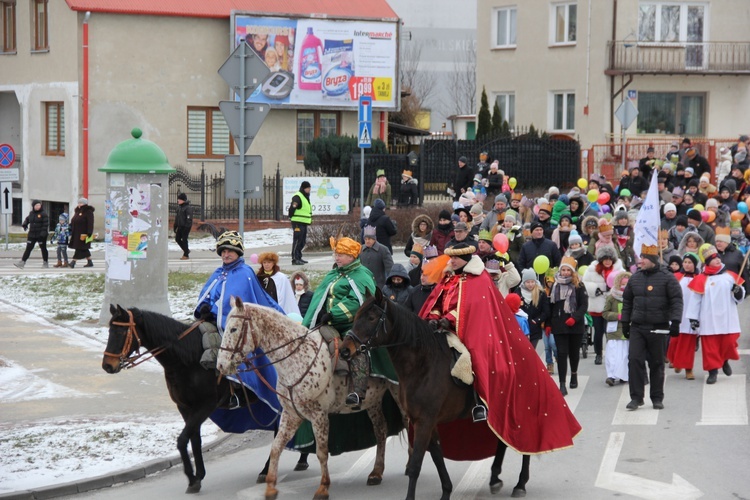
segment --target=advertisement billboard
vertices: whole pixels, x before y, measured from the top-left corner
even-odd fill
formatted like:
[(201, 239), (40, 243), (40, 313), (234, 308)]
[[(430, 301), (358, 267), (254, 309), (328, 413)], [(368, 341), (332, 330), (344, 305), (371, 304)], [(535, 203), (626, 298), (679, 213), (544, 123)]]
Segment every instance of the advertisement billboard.
[(311, 184), (310, 200), (313, 216), (318, 215), (347, 215), (349, 212), (349, 178), (311, 177), (291, 177), (283, 179), (283, 194), (284, 214), (288, 214), (289, 207), (291, 203), (292, 198), (299, 189), (302, 182), (307, 181)]
[(269, 103), (272, 107), (350, 109), (356, 109), (360, 95), (372, 96), (374, 110), (393, 111), (397, 109), (399, 96), (397, 65), (398, 48), (397, 43), (398, 26), (397, 22), (339, 20), (304, 18), (266, 17), (235, 13), (233, 27), (233, 50), (244, 38), (259, 58), (265, 62), (271, 72), (252, 92), (248, 101)]

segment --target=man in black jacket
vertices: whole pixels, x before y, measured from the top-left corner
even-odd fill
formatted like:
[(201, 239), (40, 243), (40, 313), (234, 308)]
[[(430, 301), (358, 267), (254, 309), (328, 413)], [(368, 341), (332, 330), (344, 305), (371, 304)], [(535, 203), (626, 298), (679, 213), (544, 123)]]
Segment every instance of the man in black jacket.
[(461, 195), (472, 188), (474, 173), (472, 168), (467, 165), (467, 160), (465, 156), (461, 156), (458, 161), (458, 169), (457, 169), (452, 187), (453, 191), (453, 201), (457, 203)]
[(48, 268), (48, 251), (46, 245), (49, 229), (49, 219), (48, 214), (44, 211), (41, 200), (32, 200), (32, 209), (24, 220), (22, 225), (23, 229), (28, 231), (26, 248), (20, 261), (14, 264), (18, 268), (23, 269), (28, 259), (35, 244), (38, 243), (42, 254), (43, 262), (42, 268)]
[(178, 194), (178, 205), (173, 227), (175, 235), (175, 240), (184, 253), (180, 260), (188, 260), (190, 251), (188, 244), (188, 237), (192, 228), (193, 218), (193, 211), (189, 201), (185, 193)]
[(635, 410), (644, 404), (646, 373), (646, 362), (648, 359), (650, 374), (650, 396), (654, 409), (663, 409), (665, 369), (664, 363), (666, 346), (666, 333), (674, 337), (678, 336), (683, 307), (682, 287), (672, 273), (659, 264), (659, 254), (657, 246), (642, 245), (640, 270), (631, 277), (624, 291), (621, 316), (623, 335), (630, 339), (629, 354), (629, 385), (631, 400), (625, 407), (629, 410)]
[(551, 268), (559, 266), (561, 261), (561, 255), (559, 249), (555, 243), (549, 239), (545, 237), (543, 224), (539, 222), (533, 222), (530, 227), (531, 233), (531, 238), (524, 243), (521, 249), (518, 265), (518, 269), (525, 269), (532, 268), (535, 258), (543, 254), (549, 259)]

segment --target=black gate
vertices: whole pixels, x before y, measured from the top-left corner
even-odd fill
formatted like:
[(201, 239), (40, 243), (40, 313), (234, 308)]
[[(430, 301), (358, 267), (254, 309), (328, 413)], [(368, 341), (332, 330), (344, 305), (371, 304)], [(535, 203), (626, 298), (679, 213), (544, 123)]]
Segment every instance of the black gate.
[[(401, 173), (405, 170), (411, 170), (413, 177), (421, 183), (421, 168), (418, 162), (411, 167), (408, 155), (380, 154), (365, 154), (364, 183), (365, 194), (375, 181), (377, 170), (381, 169), (385, 170), (385, 174), (391, 186), (392, 196), (393, 202), (397, 201), (399, 192), (399, 186), (401, 179)], [(360, 194), (360, 154), (352, 154), (350, 168), (350, 207), (359, 206)]]

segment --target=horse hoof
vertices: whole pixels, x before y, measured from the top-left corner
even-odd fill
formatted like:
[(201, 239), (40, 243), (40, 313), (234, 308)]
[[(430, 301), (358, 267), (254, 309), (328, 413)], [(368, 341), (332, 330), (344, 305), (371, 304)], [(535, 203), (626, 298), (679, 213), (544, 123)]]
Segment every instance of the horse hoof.
[(367, 481), (367, 485), (369, 486), (374, 485), (380, 485), (382, 482), (382, 477), (380, 476), (373, 475), (368, 477)]
[(503, 485), (503, 484), (502, 480), (494, 484), (490, 484), (490, 493), (494, 495), (495, 494), (499, 493)]
[(327, 493), (324, 494), (320, 493), (316, 493), (313, 498), (313, 500), (328, 500), (329, 498), (329, 494)]
[(526, 496), (526, 490), (524, 489), (518, 488), (514, 488), (514, 489), (511, 496), (513, 498), (522, 498)]
[(200, 492), (201, 488), (201, 481), (197, 479), (194, 483), (190, 484), (186, 490), (185, 494), (195, 494)]
[(306, 471), (309, 467), (309, 463), (299, 462), (295, 465), (294, 471)]
[(278, 496), (278, 492), (277, 490), (273, 490), (273, 492), (269, 493), (270, 492), (266, 492), (265, 497), (266, 500), (276, 500)]
[(259, 474), (256, 481), (257, 484), (261, 484), (266, 482), (266, 474)]

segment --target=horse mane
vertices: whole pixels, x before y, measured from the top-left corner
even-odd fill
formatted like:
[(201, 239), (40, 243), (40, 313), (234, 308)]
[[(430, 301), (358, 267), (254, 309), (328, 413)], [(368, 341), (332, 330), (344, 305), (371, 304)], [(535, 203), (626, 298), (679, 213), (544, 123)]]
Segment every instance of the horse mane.
[[(385, 297), (383, 297), (386, 302), (388, 310), (391, 311), (393, 323), (399, 327), (399, 341), (410, 347), (425, 351), (426, 354), (432, 355), (439, 351), (448, 353), (448, 347), (446, 335), (440, 330), (433, 330), (427, 322), (411, 311), (403, 306)], [(362, 307), (363, 310), (368, 303), (366, 300)], [(375, 301), (374, 297), (368, 300)]]
[(132, 308), (135, 322), (142, 324), (143, 333), (154, 346), (164, 346), (169, 349), (165, 353), (173, 354), (181, 362), (186, 365), (197, 364), (203, 352), (202, 341), (202, 336), (197, 328), (179, 341), (178, 337), (190, 326), (168, 316), (155, 312)]

